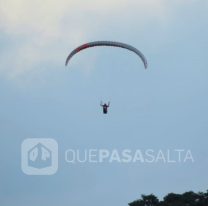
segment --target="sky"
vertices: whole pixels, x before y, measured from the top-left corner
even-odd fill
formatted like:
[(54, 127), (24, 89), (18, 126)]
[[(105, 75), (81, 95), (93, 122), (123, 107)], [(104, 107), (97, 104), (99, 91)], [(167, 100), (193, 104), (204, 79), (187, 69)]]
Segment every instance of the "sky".
[[(160, 200), (169, 193), (182, 193), (186, 191), (205, 192), (208, 188), (207, 140), (208, 132), (207, 124), (208, 118), (208, 74), (207, 70), (208, 4), (208, 0), (177, 0), (173, 1), (157, 0), (109, 0), (103, 1), (87, 0), (83, 1), (59, 0), (32, 0), (0, 0), (0, 161), (0, 204), (6, 206), (20, 205), (24, 206), (67, 205), (80, 206), (85, 205), (98, 206), (127, 206), (129, 202), (139, 199), (141, 194), (155, 194)], [(21, 144), (27, 138), (53, 138), (58, 144), (58, 171), (53, 175), (26, 175), (21, 168)], [(159, 150), (163, 152), (165, 160), (161, 159), (151, 162), (144, 161), (126, 162), (111, 161), (107, 158), (102, 162), (78, 162), (74, 164), (66, 161), (65, 152), (70, 149), (79, 152), (83, 159), (84, 150), (108, 150), (110, 154), (116, 149), (122, 160), (122, 151), (128, 149), (133, 156), (138, 149), (147, 160), (146, 150), (152, 150), (156, 160)], [(141, 59), (132, 52), (120, 48), (108, 47), (93, 47), (76, 54), (65, 68), (65, 60), (72, 50), (85, 43), (100, 40), (116, 41), (132, 45), (144, 54), (148, 62), (148, 68), (144, 69)], [(103, 115), (100, 101), (110, 104), (107, 115)], [(184, 162), (187, 151), (191, 152), (193, 161), (189, 158)], [(178, 161), (178, 149), (185, 150), (181, 155), (181, 162)], [(175, 160), (174, 164), (167, 161), (168, 151), (171, 160)], [(99, 160), (98, 156), (93, 158)]]

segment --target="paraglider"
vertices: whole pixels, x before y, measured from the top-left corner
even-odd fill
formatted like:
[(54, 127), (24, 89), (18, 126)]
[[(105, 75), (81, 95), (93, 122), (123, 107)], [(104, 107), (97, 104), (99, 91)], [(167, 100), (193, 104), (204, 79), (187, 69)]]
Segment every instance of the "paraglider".
[(111, 46), (123, 48), (131, 51), (137, 54), (142, 60), (144, 64), (145, 70), (148, 66), (147, 61), (144, 55), (137, 49), (127, 44), (117, 42), (109, 41), (95, 41), (97, 42), (92, 42), (84, 44), (78, 47), (71, 52), (67, 58), (66, 61), (65, 65), (67, 66), (68, 63), (71, 58), (77, 53), (84, 49), (85, 49), (96, 46)]
[(110, 105), (110, 103), (109, 101), (107, 106), (106, 102), (103, 106), (102, 102), (102, 100), (100, 104), (103, 108), (103, 114), (107, 114), (107, 109)]
[[(139, 56), (143, 62), (145, 69), (148, 67), (148, 64), (146, 59), (144, 55), (137, 49), (130, 45), (118, 42), (110, 41), (94, 41), (96, 42), (92, 42), (84, 44), (78, 47), (71, 52), (67, 58), (65, 63), (66, 67), (72, 57), (77, 53), (83, 50), (91, 47), (100, 46), (110, 46), (123, 48), (129, 50), (133, 52)], [(109, 107), (110, 101), (107, 106), (107, 104), (102, 105), (102, 101), (100, 105), (103, 107), (103, 113), (106, 114), (107, 114), (107, 108)]]

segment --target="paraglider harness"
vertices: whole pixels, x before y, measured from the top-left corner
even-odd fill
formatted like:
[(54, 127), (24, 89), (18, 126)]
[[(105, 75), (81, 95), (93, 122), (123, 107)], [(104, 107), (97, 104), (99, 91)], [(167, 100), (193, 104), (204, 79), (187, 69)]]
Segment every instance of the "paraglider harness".
[(102, 100), (100, 104), (103, 108), (103, 114), (107, 114), (107, 108), (110, 106), (110, 102), (108, 102), (108, 105), (104, 104), (103, 106), (102, 104)]

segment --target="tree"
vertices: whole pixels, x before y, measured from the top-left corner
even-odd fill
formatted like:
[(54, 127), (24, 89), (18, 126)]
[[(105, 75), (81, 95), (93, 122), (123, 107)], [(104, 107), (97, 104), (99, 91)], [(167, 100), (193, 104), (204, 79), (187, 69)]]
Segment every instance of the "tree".
[(178, 194), (170, 193), (163, 198), (164, 200), (160, 202), (156, 196), (152, 194), (148, 195), (141, 195), (141, 199), (139, 199), (130, 203), (129, 202), (129, 206), (208, 206), (208, 189), (206, 193), (201, 192), (195, 193), (192, 191), (186, 192), (182, 194)]
[(164, 200), (164, 202), (171, 204), (175, 203), (175, 204), (180, 202), (182, 197), (182, 195), (178, 194), (170, 193), (163, 198)]
[(148, 195), (141, 195), (142, 198), (133, 202), (129, 203), (129, 206), (156, 206), (159, 202), (158, 198), (152, 194)]

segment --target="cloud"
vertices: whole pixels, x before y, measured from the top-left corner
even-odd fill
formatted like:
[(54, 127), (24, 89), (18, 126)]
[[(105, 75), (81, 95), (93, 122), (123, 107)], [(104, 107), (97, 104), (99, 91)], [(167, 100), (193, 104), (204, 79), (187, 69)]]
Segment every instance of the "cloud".
[(32, 70), (42, 69), (41, 65), (49, 63), (56, 65), (64, 65), (65, 59), (71, 50), (83, 43), (95, 40), (102, 40), (101, 37), (112, 38), (107, 40), (115, 40), (116, 36), (110, 29), (116, 32), (125, 28), (129, 30), (131, 26), (134, 27), (136, 22), (138, 27), (158, 18), (162, 21), (167, 14), (164, 5), (162, 1), (148, 0), (143, 0), (139, 1), (135, 0), (106, 0), (104, 1), (90, 0), (85, 1), (81, 0), (72, 1), (64, 0), (55, 1), (57, 0), (35, 0), (31, 1), (25, 0), (0, 0), (0, 27), (2, 31), (1, 38), (6, 36), (8, 44), (5, 44), (3, 52), (0, 58), (0, 75), (8, 79), (13, 79), (18, 78), (26, 73), (29, 75)]

